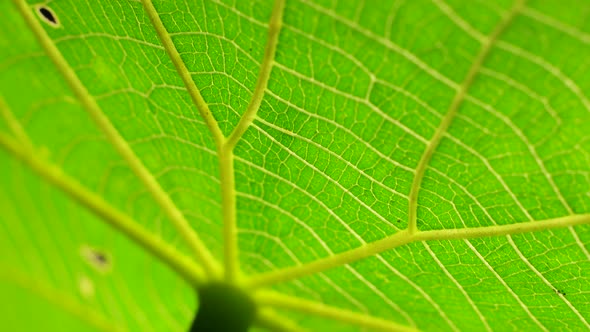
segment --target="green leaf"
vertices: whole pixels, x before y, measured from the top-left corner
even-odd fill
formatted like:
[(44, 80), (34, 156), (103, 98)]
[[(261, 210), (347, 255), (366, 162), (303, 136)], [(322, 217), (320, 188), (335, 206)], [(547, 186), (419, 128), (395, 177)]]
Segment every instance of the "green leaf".
[[(211, 296), (201, 304), (204, 314), (255, 302), (255, 317), (245, 313), (239, 324), (272, 331), (456, 330), (590, 330), (590, 103), (589, 99), (590, 5), (582, 1), (482, 1), (438, 0), (365, 2), (288, 0), (262, 1), (93, 1), (57, 0), (41, 3), (14, 0), (0, 2), (0, 205), (0, 317), (5, 330), (189, 331), (199, 309), (199, 296), (212, 285), (238, 297)], [(219, 327), (224, 321), (201, 319)]]

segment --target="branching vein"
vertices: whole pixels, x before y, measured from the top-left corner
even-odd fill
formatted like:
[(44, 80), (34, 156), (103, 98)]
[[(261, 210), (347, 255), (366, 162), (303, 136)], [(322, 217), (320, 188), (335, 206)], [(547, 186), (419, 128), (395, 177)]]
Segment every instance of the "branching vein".
[(127, 143), (100, 108), (96, 101), (89, 93), (38, 21), (31, 12), (29, 7), (24, 0), (12, 0), (40, 44), (59, 71), (80, 102), (113, 146), (123, 158), (135, 174), (143, 183), (152, 196), (172, 222), (204, 268), (208, 274), (213, 275), (218, 274), (218, 265), (211, 254), (191, 227), (181, 212)]
[(25, 164), (46, 181), (63, 191), (72, 199), (92, 212), (103, 220), (151, 253), (173, 269), (186, 280), (193, 285), (201, 285), (205, 280), (205, 276), (201, 268), (195, 265), (190, 259), (162, 240), (143, 228), (139, 223), (127, 215), (116, 209), (98, 195), (90, 191), (65, 173), (58, 167), (39, 156), (38, 152), (32, 149), (26, 148), (4, 133), (0, 133), (0, 148), (4, 150)]
[(511, 224), (455, 229), (447, 229), (424, 231), (417, 231), (412, 233), (407, 230), (401, 231), (393, 235), (357, 248), (302, 265), (266, 273), (251, 278), (247, 283), (250, 287), (261, 287), (296, 279), (357, 261), (406, 244), (419, 241), (454, 240), (499, 236), (534, 232), (580, 225), (590, 224), (590, 214), (582, 214), (543, 220), (523, 222)]
[(218, 148), (220, 147), (224, 140), (224, 136), (220, 129), (218, 124), (205, 101), (201, 95), (192, 78), (190, 73), (177, 50), (172, 40), (170, 35), (164, 26), (151, 0), (141, 0), (142, 4), (150, 19), (154, 28), (160, 39), (168, 55), (175, 67), (178, 74), (181, 78), (187, 89), (192, 100), (209, 129)]
[(223, 213), (224, 257), (225, 279), (229, 281), (233, 281), (237, 279), (239, 275), (239, 267), (236, 212), (236, 199), (235, 182), (234, 159), (233, 150), (244, 133), (252, 123), (255, 118), (265, 92), (273, 65), (280, 31), (282, 23), (282, 18), (285, 5), (285, 0), (276, 0), (271, 15), (265, 52), (254, 92), (246, 110), (239, 122), (225, 142), (218, 150), (218, 155), (220, 166), (220, 174), (221, 184)]
[(425, 150), (417, 166), (409, 196), (409, 214), (408, 230), (411, 232), (416, 232), (418, 228), (417, 223), (418, 193), (427, 167), (435, 151), (452, 122), (459, 108), (464, 100), (468, 90), (472, 85), (482, 65), (489, 53), (501, 34), (510, 24), (523, 7), (525, 0), (517, 0), (515, 4), (498, 25), (488, 38), (484, 38), (480, 50), (468, 72), (463, 82), (459, 87), (452, 101), (446, 114), (442, 120), (433, 137), (427, 145)]
[(282, 20), (285, 4), (285, 0), (276, 0), (273, 9), (268, 29), (268, 37), (265, 49), (264, 57), (261, 65), (256, 85), (253, 95), (245, 112), (237, 125), (228, 138), (226, 144), (230, 149), (234, 147), (247, 129), (254, 120), (259, 109), (268, 83), (275, 59), (275, 55), (278, 42), (278, 39), (282, 24)]

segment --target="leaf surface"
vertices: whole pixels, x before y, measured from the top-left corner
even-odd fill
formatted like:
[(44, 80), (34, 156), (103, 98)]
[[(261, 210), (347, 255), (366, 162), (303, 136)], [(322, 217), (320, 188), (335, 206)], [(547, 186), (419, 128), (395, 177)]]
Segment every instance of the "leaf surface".
[[(216, 278), (262, 290), (255, 297), (262, 309), (255, 328), (358, 331), (363, 329), (476, 330), (581, 330), (590, 328), (590, 113), (588, 68), (590, 49), (589, 7), (582, 1), (418, 1), (368, 2), (288, 0), (284, 8), (269, 1), (52, 1), (45, 5), (14, 0), (0, 3), (5, 18), (0, 25), (0, 209), (0, 264), (1, 316), (11, 331), (39, 329), (149, 331), (186, 331), (198, 307), (195, 286)], [(56, 22), (47, 21), (40, 8), (50, 10)]]

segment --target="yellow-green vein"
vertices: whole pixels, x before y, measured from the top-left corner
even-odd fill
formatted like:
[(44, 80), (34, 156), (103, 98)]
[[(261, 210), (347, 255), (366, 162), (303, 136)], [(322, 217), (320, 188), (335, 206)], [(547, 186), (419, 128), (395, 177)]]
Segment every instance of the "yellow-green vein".
[(274, 332), (303, 332), (304, 330), (300, 327), (290, 320), (278, 314), (271, 309), (264, 308), (258, 310), (254, 325)]
[(224, 277), (226, 281), (231, 282), (236, 281), (239, 277), (238, 238), (237, 240), (236, 203), (235, 182), (234, 159), (233, 150), (223, 147), (218, 151), (218, 155), (220, 170), (220, 181), (222, 197), (223, 236), (224, 250)]
[(418, 331), (417, 329), (380, 318), (339, 308), (326, 305), (322, 303), (289, 296), (272, 292), (260, 292), (255, 296), (258, 303), (272, 307), (296, 311), (311, 315), (322, 317), (358, 326), (364, 328), (381, 331)]
[(498, 39), (501, 34), (509, 25), (522, 8), (524, 4), (525, 0), (517, 0), (511, 9), (501, 20), (489, 37), (485, 38), (479, 52), (475, 58), (464, 80), (458, 89), (445, 115), (431, 140), (429, 142), (418, 163), (412, 184), (409, 196), (408, 229), (411, 233), (418, 231), (417, 220), (418, 195), (426, 169), (435, 151), (452, 122), (467, 93), (494, 44)]
[(192, 100), (206, 124), (218, 148), (219, 149), (225, 138), (219, 127), (217, 122), (204, 99), (202, 97), (191, 76), (191, 75), (176, 48), (168, 32), (162, 22), (157, 11), (154, 6), (151, 0), (141, 0), (143, 6), (154, 28), (168, 55), (175, 67), (178, 74), (181, 78)]
[(251, 277), (245, 284), (249, 287), (263, 287), (300, 278), (357, 261), (400, 246), (406, 244), (419, 241), (450, 240), (467, 239), (518, 234), (590, 224), (590, 214), (581, 214), (536, 221), (530, 221), (510, 224), (457, 229), (449, 229), (425, 231), (417, 231), (411, 234), (407, 229), (385, 238), (354, 249), (298, 266), (277, 270)]
[(44, 299), (54, 305), (61, 308), (66, 312), (80, 320), (85, 322), (99, 330), (107, 332), (122, 332), (126, 330), (114, 324), (101, 314), (93, 310), (89, 307), (85, 308), (82, 304), (73, 297), (63, 293), (44, 283), (42, 280), (29, 278), (26, 274), (2, 265), (0, 268), (0, 280), (11, 283)]
[(268, 83), (274, 62), (278, 40), (282, 25), (282, 20), (285, 4), (285, 0), (275, 0), (268, 28), (268, 34), (263, 61), (262, 61), (255, 89), (251, 99), (245, 112), (237, 125), (229, 136), (226, 145), (230, 150), (235, 146), (254, 120), (259, 109)]
[(14, 3), (40, 44), (59, 71), (80, 102), (113, 146), (119, 153), (142, 182), (166, 215), (170, 219), (207, 273), (212, 276), (216, 276), (219, 272), (218, 264), (180, 211), (147, 168), (143, 164), (104, 113), (68, 64), (63, 56), (46, 33), (24, 0), (13, 0)]
[(0, 115), (5, 121), (10, 130), (14, 136), (21, 144), (27, 148), (31, 148), (33, 147), (32, 143), (30, 139), (22, 127), (20, 123), (15, 117), (13, 113), (5, 102), (4, 98), (0, 94)]
[(235, 179), (234, 160), (233, 150), (244, 133), (252, 123), (259, 108), (270, 77), (278, 42), (278, 38), (282, 23), (282, 18), (285, 5), (284, 0), (276, 0), (274, 4), (270, 19), (267, 43), (266, 43), (264, 56), (258, 76), (256, 86), (253, 95), (245, 112), (239, 122), (223, 145), (218, 151), (218, 155), (220, 166), (220, 173), (222, 197), (223, 217), (224, 255), (225, 279), (229, 281), (235, 281), (239, 276), (239, 255), (237, 235)]
[(40, 157), (38, 152), (32, 149), (26, 149), (16, 141), (4, 133), (0, 133), (0, 147), (28, 166), (43, 179), (61, 190), (74, 200), (98, 216), (104, 221), (141, 246), (173, 269), (188, 282), (194, 285), (199, 285), (205, 282), (206, 278), (201, 268), (184, 255), (158, 237), (146, 230), (136, 221), (127, 215), (116, 209), (98, 195), (92, 192), (67, 175), (60, 168)]

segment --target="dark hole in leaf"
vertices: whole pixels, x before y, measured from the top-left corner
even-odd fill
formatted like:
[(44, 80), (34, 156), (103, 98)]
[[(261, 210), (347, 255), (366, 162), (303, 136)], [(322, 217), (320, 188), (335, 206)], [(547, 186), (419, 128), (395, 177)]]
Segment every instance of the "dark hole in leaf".
[(93, 267), (97, 269), (102, 272), (105, 272), (111, 269), (111, 261), (110, 257), (108, 253), (98, 249), (87, 246), (83, 246), (81, 252), (83, 258)]
[(39, 14), (49, 22), (54, 25), (57, 25), (57, 19), (52, 10), (47, 7), (42, 6), (38, 8), (38, 10)]
[(104, 265), (108, 264), (108, 258), (103, 253), (99, 252), (95, 252), (94, 255), (94, 259), (95, 257), (96, 262), (102, 265)]
[(199, 306), (197, 314), (193, 322), (189, 332), (210, 332), (217, 331), (240, 332), (246, 332), (254, 320), (256, 309), (255, 303), (248, 294), (234, 286), (221, 283), (213, 283), (203, 286), (198, 290), (199, 302)]

